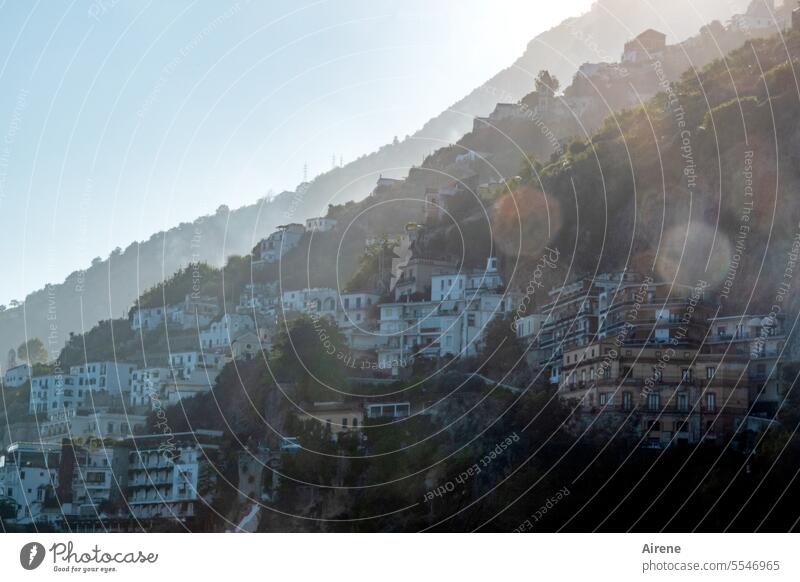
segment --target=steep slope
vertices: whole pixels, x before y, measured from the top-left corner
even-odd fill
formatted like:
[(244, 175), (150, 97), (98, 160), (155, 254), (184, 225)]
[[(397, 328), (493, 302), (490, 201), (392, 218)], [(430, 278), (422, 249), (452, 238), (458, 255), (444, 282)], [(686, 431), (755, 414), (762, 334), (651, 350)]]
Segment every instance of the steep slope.
[(52, 284), (28, 296), (23, 306), (0, 312), (0, 355), (32, 336), (45, 340), (52, 355), (56, 355), (71, 332), (79, 332), (100, 320), (120, 316), (142, 291), (192, 261), (204, 261), (220, 266), (227, 255), (248, 253), (255, 242), (283, 222), (300, 220), (322, 213), (330, 202), (340, 203), (361, 198), (372, 188), (378, 175), (403, 176), (426, 155), (446, 144), (457, 140), (472, 127), (472, 117), (487, 115), (498, 102), (516, 101), (532, 90), (534, 77), (540, 69), (548, 68), (566, 83), (584, 61), (615, 60), (622, 50), (624, 42), (648, 27), (660, 28), (669, 34), (671, 41), (681, 40), (712, 19), (725, 19), (744, 9), (748, 0), (708, 0), (699, 8), (690, 0), (658, 0), (630, 3), (623, 0), (599, 0), (587, 14), (571, 19), (533, 39), (520, 59), (429, 122), (412, 136), (316, 178), (302, 195), (289, 193), (230, 212), (223, 211), (154, 235), (147, 241), (135, 243), (86, 269), (72, 274), (61, 284)]

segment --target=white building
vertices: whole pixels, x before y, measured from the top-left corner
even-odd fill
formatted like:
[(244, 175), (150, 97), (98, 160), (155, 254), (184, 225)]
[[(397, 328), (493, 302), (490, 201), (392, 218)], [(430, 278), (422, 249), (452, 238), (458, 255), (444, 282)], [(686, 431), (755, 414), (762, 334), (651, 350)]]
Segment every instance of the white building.
[(170, 354), (169, 359), (169, 364), (171, 372), (171, 378), (177, 380), (190, 378), (197, 371), (201, 371), (213, 375), (214, 379), (225, 364), (225, 358), (221, 354), (213, 353), (203, 353), (195, 351), (188, 352), (178, 352)]
[(34, 443), (21, 443), (15, 442), (8, 447), (4, 456), (0, 456), (0, 483), (2, 483), (2, 495), (11, 499), (16, 503), (18, 509), (16, 519), (19, 523), (30, 523), (41, 519), (45, 506), (45, 501), (53, 499), (58, 482), (58, 471), (61, 446), (56, 444)]
[(482, 291), (467, 299), (383, 304), (380, 305), (379, 335), (387, 343), (378, 350), (378, 368), (392, 371), (393, 375), (399, 373), (399, 369), (408, 366), (413, 359), (419, 357), (456, 357), (475, 356), (482, 348), (483, 336), (486, 326), (495, 317), (512, 313), (516, 307), (519, 299), (517, 294), (493, 293)]
[(498, 269), (497, 257), (490, 257), (487, 261), (487, 266), (484, 271), (474, 270), (469, 272), (435, 275), (431, 276), (431, 301), (459, 300), (473, 296), (477, 293), (487, 290), (495, 291), (503, 287), (503, 281)]
[(258, 262), (271, 263), (276, 262), (299, 243), (305, 233), (305, 228), (302, 224), (293, 223), (291, 224), (279, 226), (277, 230), (261, 241), (257, 246), (257, 250)]
[(362, 327), (370, 318), (370, 312), (380, 299), (380, 295), (368, 292), (349, 292), (341, 294), (336, 309), (336, 321), (341, 330), (350, 327)]
[(521, 339), (533, 339), (538, 335), (544, 323), (547, 319), (547, 315), (538, 313), (518, 318), (514, 324), (517, 337)]
[(221, 310), (217, 298), (188, 294), (183, 303), (173, 306), (169, 310), (169, 316), (172, 323), (183, 329), (202, 329), (208, 326), (219, 314)]
[(129, 363), (108, 361), (106, 362), (91, 362), (84, 365), (70, 366), (70, 375), (76, 378), (78, 387), (88, 387), (93, 390), (105, 390), (112, 394), (117, 394), (130, 392), (133, 372), (137, 369), (135, 365)]
[(162, 399), (164, 392), (164, 385), (172, 379), (172, 369), (165, 367), (149, 367), (136, 370), (132, 376), (132, 380), (130, 398), (130, 404), (134, 407), (149, 407), (151, 408), (159, 406), (157, 400)]
[(206, 329), (200, 332), (200, 342), (204, 349), (209, 350), (213, 350), (229, 348), (232, 341), (242, 334), (255, 329), (255, 324), (251, 316), (245, 314), (227, 313), (218, 320), (214, 322)]
[(3, 385), (5, 389), (12, 389), (20, 387), (29, 381), (31, 376), (31, 367), (27, 364), (21, 364), (8, 369), (4, 375), (3, 380)]
[(136, 415), (123, 412), (112, 412), (105, 410), (97, 410), (77, 411), (75, 408), (50, 415), (48, 419), (40, 424), (40, 437), (43, 442), (60, 443), (63, 438), (90, 439), (94, 438), (103, 439), (124, 439), (141, 430), (146, 426), (146, 417), (142, 415)]
[(79, 379), (75, 376), (62, 374), (50, 374), (39, 376), (34, 376), (31, 380), (31, 390), (29, 404), (29, 414), (55, 414), (63, 410), (74, 409), (83, 406), (89, 387), (78, 386)]
[(160, 517), (174, 519), (183, 519), (195, 517), (199, 508), (208, 498), (216, 479), (217, 469), (213, 466), (219, 451), (219, 442), (223, 436), (221, 432), (200, 429), (185, 433), (144, 435), (133, 437), (130, 441), (127, 503), (135, 518), (144, 519)]
[(135, 331), (141, 330), (146, 331), (151, 331), (156, 329), (164, 323), (167, 316), (168, 311), (166, 307), (160, 306), (158, 307), (137, 309), (133, 311), (131, 318), (131, 328)]
[(337, 224), (337, 220), (332, 218), (322, 217), (318, 217), (314, 218), (310, 218), (306, 220), (306, 229), (310, 231), (323, 232), (327, 232), (333, 229)]

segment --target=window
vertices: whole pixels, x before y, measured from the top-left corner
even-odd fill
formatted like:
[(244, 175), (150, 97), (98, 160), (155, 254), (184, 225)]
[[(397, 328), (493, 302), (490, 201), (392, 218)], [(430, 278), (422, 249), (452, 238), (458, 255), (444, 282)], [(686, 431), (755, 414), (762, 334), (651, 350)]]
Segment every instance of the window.
[(706, 407), (707, 411), (712, 412), (716, 411), (716, 394), (712, 392), (706, 393)]
[(348, 420), (345, 416), (345, 418), (342, 418), (342, 422), (341, 423), (343, 428), (347, 428), (348, 426)]
[(688, 394), (684, 393), (679, 393), (677, 396), (677, 409), (682, 412), (688, 411)]
[(685, 382), (691, 382), (692, 380), (692, 372), (690, 368), (686, 368), (682, 370), (682, 381)]
[(660, 409), (660, 394), (648, 394), (648, 409), (651, 411), (656, 411)]
[(627, 391), (623, 393), (622, 397), (623, 409), (627, 411), (631, 410), (632, 404), (632, 396), (631, 392)]
[(353, 428), (357, 428), (358, 426), (358, 421), (357, 417), (353, 417), (352, 420), (352, 426)]
[(612, 396), (611, 393), (601, 393), (599, 396), (599, 403), (602, 407), (603, 406), (610, 404), (612, 400)]
[(706, 366), (706, 379), (710, 379), (709, 380), (714, 378), (716, 369), (712, 366), (708, 366), (707, 368)]

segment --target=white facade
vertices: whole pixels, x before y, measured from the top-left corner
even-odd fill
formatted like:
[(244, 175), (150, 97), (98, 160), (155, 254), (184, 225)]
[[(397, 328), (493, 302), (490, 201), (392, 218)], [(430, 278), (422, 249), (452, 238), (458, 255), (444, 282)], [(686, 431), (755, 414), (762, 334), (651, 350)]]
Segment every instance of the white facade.
[(142, 429), (146, 424), (146, 417), (142, 415), (137, 415), (104, 411), (105, 410), (80, 412), (73, 409), (50, 415), (49, 419), (41, 423), (40, 428), (41, 441), (46, 442), (60, 443), (62, 438), (78, 438), (82, 439), (97, 438), (123, 439), (128, 437), (136, 431)]
[(194, 517), (216, 474), (212, 462), (219, 449), (218, 443), (223, 434), (217, 431), (197, 430), (190, 433), (179, 433), (168, 435), (150, 435), (134, 437), (131, 442), (132, 449), (129, 453), (129, 474), (127, 503), (133, 515), (140, 519), (160, 517), (178, 519)]
[(83, 405), (89, 389), (78, 385), (79, 378), (71, 375), (59, 374), (49, 374), (51, 375), (35, 376), (31, 379), (31, 390), (29, 404), (29, 414), (56, 414), (61, 411), (78, 408)]
[(37, 521), (42, 515), (46, 498), (51, 497), (58, 483), (58, 470), (61, 445), (37, 443), (12, 443), (8, 448), (5, 455), (0, 458), (0, 483), (2, 483), (2, 495), (13, 499), (18, 508), (17, 521), (23, 523)]
[(202, 329), (209, 325), (220, 313), (220, 309), (218, 301), (215, 297), (210, 297), (187, 295), (183, 303), (174, 306), (169, 309), (169, 317), (171, 322), (183, 329)]
[(104, 390), (114, 394), (130, 391), (133, 372), (136, 370), (136, 366), (130, 363), (112, 362), (92, 362), (82, 365), (70, 367), (70, 374), (76, 378), (78, 387), (88, 387), (92, 390)]
[(296, 246), (305, 234), (305, 229), (303, 225), (294, 223), (281, 226), (274, 232), (265, 239), (260, 242), (258, 246), (258, 254), (260, 262), (273, 263), (277, 261), (290, 250)]
[(487, 262), (487, 267), (485, 271), (474, 271), (467, 273), (445, 274), (431, 276), (431, 301), (437, 301), (456, 300), (468, 298), (483, 290), (496, 290), (502, 287), (503, 281), (498, 270), (497, 259), (491, 256)]
[(130, 397), (130, 404), (135, 407), (145, 406), (153, 408), (158, 406), (157, 400), (163, 396), (164, 390), (164, 386), (172, 377), (172, 372), (170, 368), (162, 367), (151, 367), (136, 370), (133, 374)]
[(244, 314), (227, 313), (220, 319), (212, 323), (207, 329), (200, 332), (200, 338), (201, 344), (205, 349), (210, 350), (229, 348), (232, 340), (245, 333), (255, 329), (255, 324), (251, 316)]
[(131, 328), (136, 331), (140, 330), (149, 331), (156, 329), (165, 322), (168, 312), (167, 307), (155, 307), (151, 308), (136, 309), (133, 313), (131, 319)]
[(31, 370), (30, 366), (26, 364), (22, 364), (9, 369), (4, 375), (3, 382), (4, 388), (9, 389), (20, 387), (29, 381), (31, 376)]
[(524, 339), (534, 338), (535, 336), (539, 334), (543, 324), (548, 317), (544, 314), (533, 314), (517, 319), (514, 325), (517, 337)]
[(483, 336), (486, 326), (494, 317), (509, 314), (516, 308), (518, 296), (511, 294), (481, 292), (471, 298), (455, 300), (382, 304), (378, 331), (386, 344), (378, 350), (378, 367), (396, 374), (416, 357), (460, 357), (476, 355), (482, 347)]
[(337, 223), (336, 219), (324, 217), (318, 217), (314, 218), (306, 219), (306, 229), (311, 231), (322, 232), (327, 232), (333, 229)]

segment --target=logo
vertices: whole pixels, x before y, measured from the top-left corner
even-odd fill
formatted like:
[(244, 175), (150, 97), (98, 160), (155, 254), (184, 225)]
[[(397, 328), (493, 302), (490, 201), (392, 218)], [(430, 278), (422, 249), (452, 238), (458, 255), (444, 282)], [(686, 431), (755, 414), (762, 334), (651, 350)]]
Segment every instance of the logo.
[(23, 546), (20, 552), (20, 562), (23, 568), (27, 570), (33, 570), (40, 566), (44, 559), (46, 552), (44, 546), (37, 542), (30, 542)]

